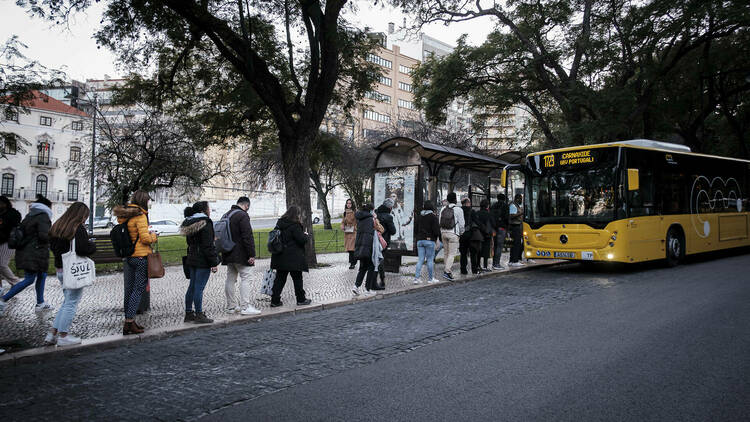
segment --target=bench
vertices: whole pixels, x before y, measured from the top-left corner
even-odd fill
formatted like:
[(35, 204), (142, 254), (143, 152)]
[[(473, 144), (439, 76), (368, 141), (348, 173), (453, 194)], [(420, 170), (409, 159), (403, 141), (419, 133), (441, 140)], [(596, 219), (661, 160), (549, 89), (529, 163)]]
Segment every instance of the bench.
[(114, 251), (109, 234), (101, 234), (97, 235), (93, 235), (93, 239), (97, 248), (95, 254), (91, 258), (96, 264), (103, 263), (113, 263), (122, 262), (122, 258), (117, 256)]

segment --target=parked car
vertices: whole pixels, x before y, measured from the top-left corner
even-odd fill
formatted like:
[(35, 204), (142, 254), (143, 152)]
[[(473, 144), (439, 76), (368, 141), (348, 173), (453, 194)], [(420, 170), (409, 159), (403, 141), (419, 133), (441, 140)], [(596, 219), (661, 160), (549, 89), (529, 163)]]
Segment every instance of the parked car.
[[(104, 217), (95, 217), (93, 223), (94, 229), (99, 229), (104, 228), (109, 229), (113, 228), (115, 224), (110, 217), (106, 216)], [(84, 225), (87, 230), (89, 223), (87, 219)]]
[(177, 234), (179, 231), (180, 224), (172, 220), (160, 220), (151, 222), (149, 226), (149, 230), (153, 230), (158, 234)]

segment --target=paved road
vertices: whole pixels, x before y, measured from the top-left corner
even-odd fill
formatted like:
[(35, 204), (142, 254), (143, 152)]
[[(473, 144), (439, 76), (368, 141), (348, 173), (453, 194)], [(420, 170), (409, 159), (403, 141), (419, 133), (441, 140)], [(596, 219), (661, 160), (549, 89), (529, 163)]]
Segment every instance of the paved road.
[(69, 357), (60, 356), (0, 369), (0, 413), (4, 420), (88, 419), (93, 420), (477, 420), (748, 420), (750, 416), (750, 299), (749, 254), (666, 269), (650, 266), (611, 272), (570, 265), (447, 287), (324, 311), (211, 330)]

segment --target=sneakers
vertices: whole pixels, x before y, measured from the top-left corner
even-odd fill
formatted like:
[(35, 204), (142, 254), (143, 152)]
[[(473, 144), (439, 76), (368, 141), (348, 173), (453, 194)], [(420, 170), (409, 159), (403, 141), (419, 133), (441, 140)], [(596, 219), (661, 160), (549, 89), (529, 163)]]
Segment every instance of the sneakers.
[(452, 274), (448, 272), (444, 272), (443, 277), (446, 279), (453, 282), (454, 278)]
[(432, 284), (441, 282), (438, 279), (434, 278), (433, 278), (427, 281), (429, 282), (426, 283)]
[(505, 266), (501, 265), (493, 265), (492, 268), (494, 270), (505, 270), (506, 268)]
[(351, 270), (355, 269), (355, 264), (350, 264), (349, 269)]
[(195, 312), (193, 311), (186, 311), (185, 315), (184, 322), (191, 322), (195, 321)]
[(312, 301), (309, 299), (307, 299), (301, 302), (299, 300), (297, 303), (298, 306), (303, 306), (310, 305)]
[(204, 312), (196, 312), (195, 315), (194, 323), (199, 324), (204, 324), (213, 323), (214, 321), (206, 316)]
[(523, 263), (519, 262), (512, 262), (508, 264), (510, 268), (511, 267), (523, 267), (524, 265)]
[(53, 310), (52, 306), (45, 302), (38, 304), (35, 307), (35, 312), (39, 313), (42, 312), (46, 312), (51, 311)]
[(355, 286), (352, 290), (354, 296), (359, 296), (361, 292), (360, 293), (360, 288), (359, 286)]
[(236, 307), (231, 308), (227, 308), (225, 312), (228, 314), (232, 314), (240, 312), (242, 310), (238, 307)]
[(414, 286), (415, 285), (421, 284), (421, 280), (419, 278), (415, 278), (413, 282)]
[(261, 313), (261, 311), (249, 304), (246, 308), (241, 311), (241, 315), (256, 315)]
[(270, 307), (274, 308), (275, 307), (279, 307), (283, 305), (283, 302), (279, 301), (278, 303), (271, 302)]
[(55, 345), (57, 341), (57, 335), (50, 331), (46, 334), (44, 341), (44, 345)]
[(366, 290), (364, 294), (364, 296), (371, 297), (376, 295), (377, 293), (375, 291), (371, 290)]
[(531, 259), (527, 259), (526, 262), (528, 264), (535, 264), (536, 262), (535, 260)]
[(63, 337), (62, 336), (57, 339), (57, 343), (55, 344), (59, 347), (62, 347), (74, 345), (81, 344), (81, 338), (68, 334), (67, 336)]

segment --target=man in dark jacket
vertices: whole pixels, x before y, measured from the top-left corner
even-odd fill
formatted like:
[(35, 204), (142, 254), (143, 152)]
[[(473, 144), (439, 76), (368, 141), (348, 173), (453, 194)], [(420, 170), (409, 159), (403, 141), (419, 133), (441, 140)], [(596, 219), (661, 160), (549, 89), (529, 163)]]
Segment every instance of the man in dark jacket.
[(4, 310), (7, 301), (30, 285), (36, 283), (35, 287), (37, 299), (36, 312), (51, 311), (52, 307), (44, 301), (44, 289), (49, 263), (49, 231), (51, 227), (52, 214), (50, 200), (39, 194), (36, 201), (31, 204), (29, 212), (23, 220), (20, 225), (24, 232), (23, 245), (16, 250), (16, 267), (24, 270), (25, 275), (23, 280), (11, 288), (9, 292), (0, 298), (0, 316)]
[(482, 235), (482, 239), (480, 249), (481, 271), (491, 271), (489, 267), (489, 258), (492, 239), (494, 232), (494, 225), (492, 216), (489, 210), (489, 200), (485, 198), (480, 201), (480, 209), (476, 213), (479, 229)]
[(21, 280), (9, 269), (9, 262), (13, 255), (14, 251), (8, 247), (8, 242), (11, 229), (19, 225), (21, 221), (21, 216), (19, 212), (13, 208), (11, 203), (8, 198), (4, 196), (0, 196), (0, 295), (2, 295), (3, 288), (2, 285), (2, 280), (6, 281), (12, 286)]
[(498, 270), (504, 270), (505, 268), (500, 262), (508, 229), (509, 220), (508, 207), (506, 196), (502, 193), (497, 195), (497, 202), (493, 204), (490, 210), (494, 221), (496, 234), (494, 242), (493, 269)]
[[(253, 315), (262, 313), (250, 303), (251, 289), (250, 285), (251, 273), (251, 267), (255, 265), (255, 247), (252, 229), (248, 213), (250, 202), (249, 198), (243, 196), (238, 199), (237, 204), (232, 206), (225, 216), (229, 216), (229, 230), (235, 245), (230, 252), (222, 253), (222, 263), (227, 266), (227, 277), (225, 281), (225, 291), (227, 302), (227, 313), (239, 312), (243, 315)], [(238, 300), (236, 292), (238, 274), (240, 279), (239, 287), (240, 295)]]
[(462, 207), (466, 229), (459, 239), (460, 267), (461, 274), (468, 274), (467, 264), (470, 262), (472, 275), (480, 273), (479, 264), (479, 251), (481, 247), (481, 243), (483, 237), (479, 229), (479, 224), (476, 213), (471, 209), (471, 200), (465, 197), (462, 201)]
[[(376, 214), (379, 221), (385, 230), (382, 234), (383, 237), (386, 242), (386, 250), (391, 242), (391, 236), (397, 233), (392, 213), (391, 214), (394, 204), (393, 199), (387, 198), (383, 203), (383, 204), (376, 209)], [(384, 282), (385, 274), (382, 261), (378, 267), (378, 272), (380, 276), (381, 286), (374, 286), (375, 290), (384, 290)]]

